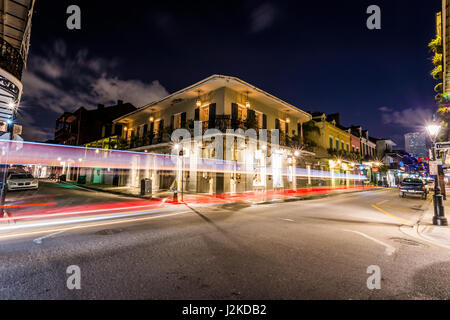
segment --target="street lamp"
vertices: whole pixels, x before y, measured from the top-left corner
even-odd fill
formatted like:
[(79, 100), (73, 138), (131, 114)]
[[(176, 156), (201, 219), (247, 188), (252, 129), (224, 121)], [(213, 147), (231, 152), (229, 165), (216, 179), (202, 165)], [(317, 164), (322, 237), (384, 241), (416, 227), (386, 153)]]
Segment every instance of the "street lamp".
[[(433, 196), (434, 210), (433, 225), (442, 226), (448, 226), (447, 220), (445, 217), (445, 213), (443, 203), (443, 197), (441, 193), (441, 190), (439, 186), (439, 173), (438, 171), (434, 178), (435, 180), (434, 194)], [(436, 140), (441, 129), (441, 126), (434, 123), (427, 126), (426, 128), (430, 137), (432, 141), (432, 152), (433, 160), (437, 162), (436, 145)]]

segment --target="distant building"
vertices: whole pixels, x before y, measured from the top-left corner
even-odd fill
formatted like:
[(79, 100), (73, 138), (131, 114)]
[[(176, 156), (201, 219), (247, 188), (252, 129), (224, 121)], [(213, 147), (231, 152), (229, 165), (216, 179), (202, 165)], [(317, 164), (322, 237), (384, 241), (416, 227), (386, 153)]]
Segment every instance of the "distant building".
[[(82, 107), (72, 113), (66, 112), (56, 120), (55, 136), (54, 140), (56, 144), (72, 145), (77, 146), (84, 146), (95, 141), (113, 139), (115, 135), (121, 136), (122, 130), (121, 124), (113, 124), (113, 120), (131, 112), (136, 111), (136, 107), (129, 103), (124, 103), (120, 99), (116, 105), (107, 107), (99, 103), (97, 109), (89, 110)], [(107, 149), (115, 147), (113, 146), (101, 146)]]
[(405, 148), (406, 152), (415, 157), (424, 157), (428, 156), (428, 152), (426, 144), (426, 139), (425, 134), (418, 132), (414, 132), (416, 133), (411, 133), (405, 134)]

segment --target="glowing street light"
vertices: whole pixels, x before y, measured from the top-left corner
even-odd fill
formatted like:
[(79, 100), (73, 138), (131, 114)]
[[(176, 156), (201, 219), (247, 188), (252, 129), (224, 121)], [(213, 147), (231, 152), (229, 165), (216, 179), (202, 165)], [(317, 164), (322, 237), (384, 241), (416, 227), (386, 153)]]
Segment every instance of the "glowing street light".
[(433, 142), (434, 144), (436, 140), (439, 133), (441, 129), (441, 126), (436, 124), (431, 124), (426, 127), (428, 133), (430, 137)]

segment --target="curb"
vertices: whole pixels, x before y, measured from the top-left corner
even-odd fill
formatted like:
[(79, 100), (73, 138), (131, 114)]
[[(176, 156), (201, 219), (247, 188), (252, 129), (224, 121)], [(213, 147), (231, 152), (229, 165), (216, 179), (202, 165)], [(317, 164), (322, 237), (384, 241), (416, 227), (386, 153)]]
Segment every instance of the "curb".
[[(296, 196), (283, 199), (279, 199), (274, 201), (269, 200), (260, 202), (255, 202), (252, 204), (258, 205), (262, 205), (278, 203), (294, 202), (299, 201), (312, 200), (319, 199), (341, 195), (346, 194), (350, 194), (363, 192), (384, 190), (389, 188), (376, 187), (363, 190), (358, 190), (345, 192), (327, 193), (315, 195), (307, 196)], [(149, 200), (152, 199), (160, 199), (162, 198), (144, 196), (129, 194), (121, 192), (109, 190), (105, 190), (97, 188), (86, 186), (80, 186), (76, 184), (61, 181), (60, 183), (71, 185), (77, 187), (81, 189), (85, 189), (89, 191), (94, 191), (112, 194), (123, 196)]]
[(116, 191), (110, 190), (103, 190), (103, 189), (86, 186), (81, 186), (77, 184), (62, 181), (58, 183), (60, 183), (73, 186), (78, 188), (87, 190), (88, 191), (95, 191), (105, 193), (118, 195), (122, 196), (129, 197), (144, 199), (155, 199), (157, 198), (148, 197), (137, 195), (130, 194)]
[(443, 248), (450, 249), (450, 245), (444, 244), (442, 243), (438, 240), (434, 238), (429, 236), (426, 233), (422, 232), (426, 230), (430, 227), (437, 228), (439, 228), (439, 226), (434, 226), (432, 223), (428, 222), (424, 222), (422, 221), (426, 219), (429, 220), (428, 217), (432, 218), (434, 213), (433, 212), (434, 208), (433, 206), (433, 202), (431, 201), (429, 208), (426, 210), (413, 227), (414, 231), (418, 238), (435, 245)]
[(321, 194), (317, 195), (305, 196), (292, 197), (284, 199), (279, 199), (275, 201), (267, 201), (253, 203), (256, 205), (262, 205), (278, 203), (294, 202), (298, 201), (313, 200), (331, 197), (340, 195), (357, 193), (364, 192), (373, 191), (384, 190), (384, 188), (378, 188), (372, 188), (364, 190), (360, 190), (344, 192), (328, 193)]

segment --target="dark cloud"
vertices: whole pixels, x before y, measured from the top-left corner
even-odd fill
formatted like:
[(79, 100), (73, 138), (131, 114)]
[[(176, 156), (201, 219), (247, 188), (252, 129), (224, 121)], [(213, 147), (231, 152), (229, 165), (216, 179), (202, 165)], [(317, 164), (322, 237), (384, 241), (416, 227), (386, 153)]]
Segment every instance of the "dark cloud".
[(274, 23), (277, 14), (277, 10), (272, 4), (268, 3), (264, 3), (254, 10), (251, 15), (251, 19), (250, 32), (256, 33), (268, 28)]
[[(54, 122), (59, 115), (66, 111), (74, 111), (80, 107), (93, 108), (99, 103), (106, 104), (111, 104), (120, 99), (140, 107), (165, 96), (169, 93), (157, 80), (150, 82), (145, 82), (141, 80), (123, 79), (113, 73), (119, 63), (118, 59), (108, 59), (92, 56), (87, 49), (82, 49), (70, 54), (67, 45), (62, 41), (58, 39), (51, 48), (47, 48), (45, 56), (33, 54), (29, 62), (29, 67), (23, 76), (24, 91), (19, 118), (24, 125), (24, 140), (45, 140), (53, 138)], [(39, 117), (31, 117), (30, 114), (39, 115)]]

